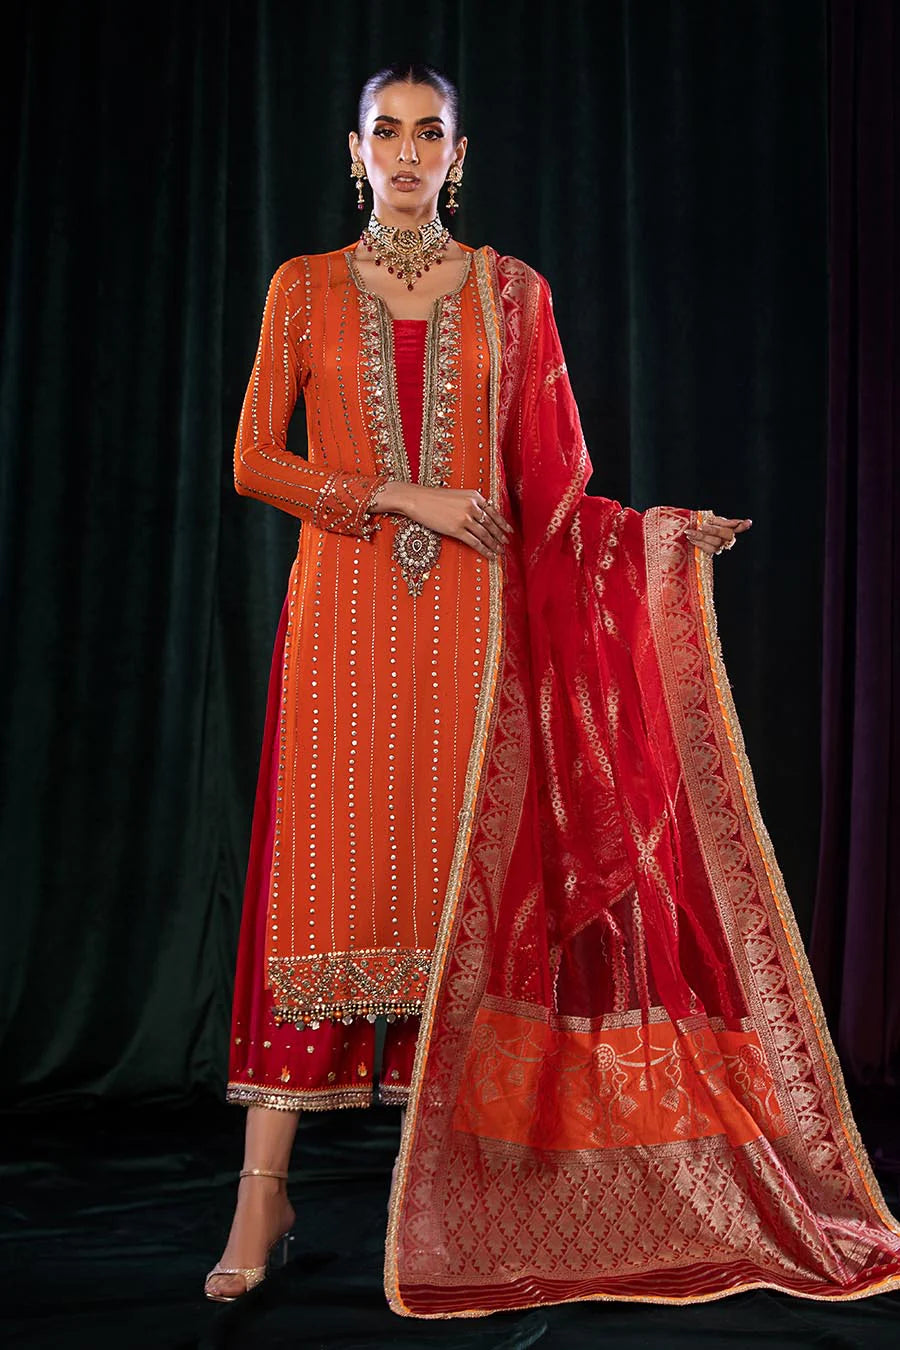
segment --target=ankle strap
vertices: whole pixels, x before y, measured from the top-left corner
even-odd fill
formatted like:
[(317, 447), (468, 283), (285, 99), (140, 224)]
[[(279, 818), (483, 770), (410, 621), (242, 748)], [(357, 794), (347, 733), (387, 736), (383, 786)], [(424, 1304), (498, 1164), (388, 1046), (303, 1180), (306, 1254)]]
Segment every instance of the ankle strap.
[(288, 1173), (283, 1171), (279, 1171), (257, 1168), (248, 1168), (241, 1170), (239, 1174), (241, 1177), (248, 1176), (266, 1176), (284, 1179), (288, 1179)]

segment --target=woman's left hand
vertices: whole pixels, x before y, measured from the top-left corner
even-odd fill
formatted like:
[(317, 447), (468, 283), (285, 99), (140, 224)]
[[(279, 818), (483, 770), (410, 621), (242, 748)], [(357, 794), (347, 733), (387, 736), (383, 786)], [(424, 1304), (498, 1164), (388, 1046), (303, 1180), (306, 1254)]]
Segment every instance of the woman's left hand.
[(752, 526), (751, 518), (725, 518), (712, 514), (697, 529), (684, 531), (686, 538), (697, 547), (709, 554), (717, 554), (734, 546), (737, 534), (745, 532)]

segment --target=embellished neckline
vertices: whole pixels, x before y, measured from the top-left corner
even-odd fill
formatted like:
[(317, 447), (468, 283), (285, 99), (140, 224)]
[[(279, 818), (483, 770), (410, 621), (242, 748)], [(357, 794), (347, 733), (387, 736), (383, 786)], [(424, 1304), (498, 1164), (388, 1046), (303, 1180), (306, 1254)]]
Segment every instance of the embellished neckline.
[[(477, 275), (471, 264), (474, 250), (466, 250), (464, 267), (454, 289), (434, 297), (425, 323), (393, 318), (385, 299), (365, 287), (349, 250), (343, 253), (349, 273), (344, 284), (357, 290), (360, 321), (360, 369), (370, 441), (378, 468), (394, 479), (411, 482), (411, 468), (403, 434), (397, 365), (410, 359), (413, 346), (424, 356), (422, 425), (417, 480), (420, 486), (445, 487), (451, 482), (460, 386), (463, 306), (458, 293)], [(395, 525), (391, 554), (412, 596), (416, 596), (439, 559), (442, 535), (401, 515), (388, 515)]]
[[(355, 247), (343, 251), (350, 276), (358, 291), (376, 301), (386, 314), (396, 322), (396, 318), (391, 312), (385, 299), (367, 287), (360, 272), (355, 259)], [(422, 321), (427, 322), (434, 316), (437, 306), (444, 300), (460, 293), (469, 278), (471, 270), (471, 263), (476, 249), (465, 249), (464, 265), (459, 281), (451, 290), (442, 293), (432, 299), (430, 315)]]

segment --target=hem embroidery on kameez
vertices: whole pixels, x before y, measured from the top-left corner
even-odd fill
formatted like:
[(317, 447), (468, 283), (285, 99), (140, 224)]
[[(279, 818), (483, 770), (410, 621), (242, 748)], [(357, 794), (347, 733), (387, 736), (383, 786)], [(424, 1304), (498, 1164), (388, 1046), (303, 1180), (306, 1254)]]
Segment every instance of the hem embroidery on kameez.
[(357, 1015), (373, 1019), (380, 1015), (421, 1014), (431, 963), (432, 949), (374, 949), (346, 952), (328, 952), (305, 956), (269, 957), (268, 980), (272, 988), (273, 1018), (278, 1022), (289, 1021), (308, 1026), (325, 1019), (351, 1022)]

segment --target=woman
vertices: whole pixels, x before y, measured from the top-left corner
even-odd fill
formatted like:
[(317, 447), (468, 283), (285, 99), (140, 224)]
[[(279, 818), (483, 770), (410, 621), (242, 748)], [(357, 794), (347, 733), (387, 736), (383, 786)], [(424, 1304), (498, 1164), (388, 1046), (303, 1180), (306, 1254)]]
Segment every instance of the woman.
[[(366, 84), (349, 149), (361, 207), (365, 179), (373, 190), (373, 213), (358, 245), (287, 262), (273, 277), (235, 449), (236, 488), (301, 518), (300, 538), (275, 647), (240, 942), (227, 1097), (248, 1107), (245, 1158), (228, 1246), (205, 1286), (211, 1298), (238, 1297), (264, 1276), (267, 1253), (294, 1220), (284, 1185), (299, 1110), (364, 1105), (372, 1099), (376, 1018), (386, 1018), (379, 1099), (408, 1105), (390, 1202), (384, 1288), (395, 1312), (421, 1316), (467, 1315), (585, 1297), (693, 1301), (762, 1285), (821, 1299), (857, 1297), (900, 1283), (900, 1232), (887, 1211), (859, 1142), (784, 888), (759, 813), (715, 633), (710, 555), (731, 547), (752, 522), (666, 507), (640, 513), (583, 492), (591, 471), (544, 278), (522, 262), (451, 240), (437, 213), (445, 181), (452, 213), (466, 151), (453, 87), (430, 67), (382, 70)], [(287, 423), (302, 388), (308, 413), (309, 463), (285, 453)]]

